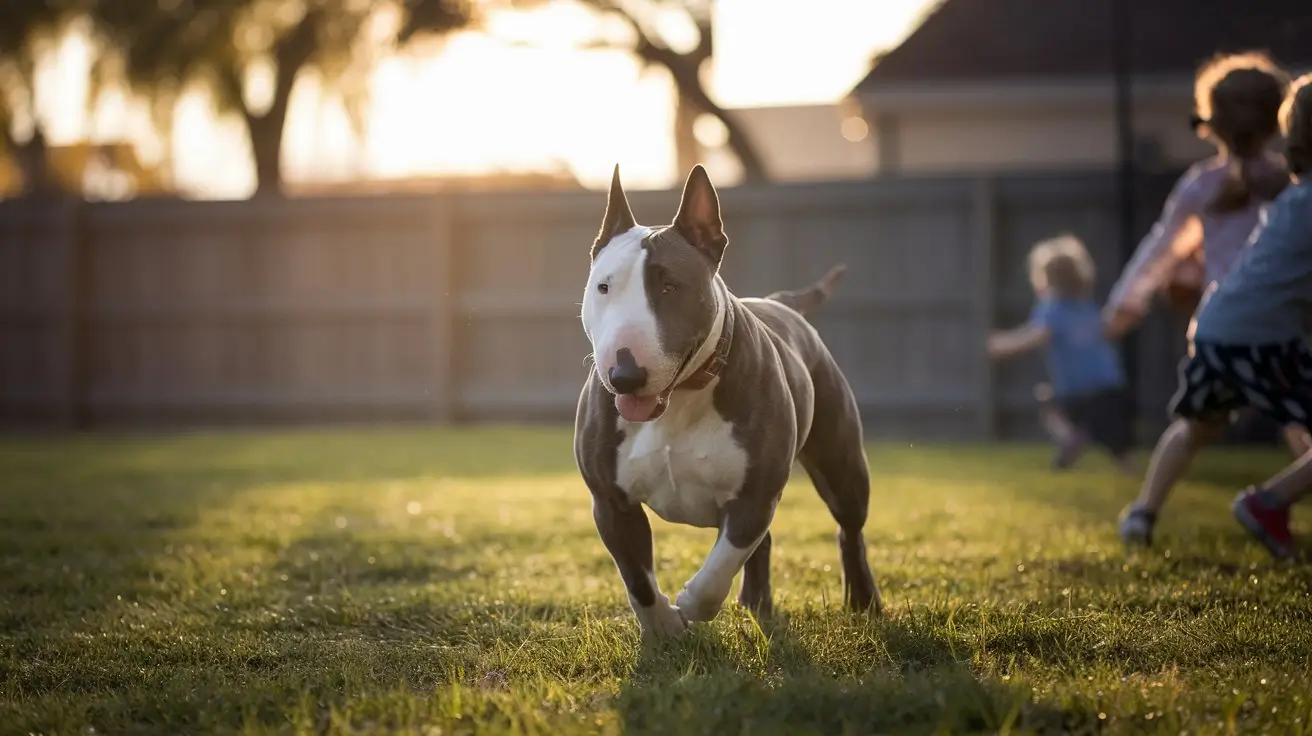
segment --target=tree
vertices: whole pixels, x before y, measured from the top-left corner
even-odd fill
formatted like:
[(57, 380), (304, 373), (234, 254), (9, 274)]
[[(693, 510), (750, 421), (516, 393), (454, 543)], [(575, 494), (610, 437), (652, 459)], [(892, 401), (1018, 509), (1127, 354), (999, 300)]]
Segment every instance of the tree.
[[(189, 85), (203, 85), (223, 111), (236, 111), (244, 123), (253, 154), (258, 197), (282, 194), (281, 153), (292, 88), (303, 73), (313, 71), (342, 96), (358, 125), (365, 93), (365, 83), (374, 57), (394, 44), (406, 43), (418, 36), (449, 32), (472, 23), (472, 7), (456, 0), (393, 0), (384, 3), (365, 0), (169, 0), (153, 1), (98, 0), (91, 14), (106, 45), (118, 51), (119, 72), (133, 88), (151, 100), (158, 125), (166, 131), (177, 99)], [(265, 71), (271, 87), (267, 100), (254, 100), (249, 76)]]
[(628, 9), (617, 0), (582, 0), (599, 12), (619, 18), (631, 29), (635, 37), (633, 53), (647, 64), (663, 67), (670, 73), (677, 93), (676, 126), (676, 139), (689, 139), (691, 132), (690, 127), (699, 113), (708, 114), (721, 122), (727, 134), (726, 144), (739, 160), (745, 182), (762, 183), (769, 179), (764, 163), (750, 134), (734, 114), (714, 101), (707, 90), (702, 77), (703, 67), (713, 56), (713, 36), (709, 3), (704, 0), (649, 0), (648, 15), (664, 10), (677, 9), (685, 12), (697, 30), (697, 42), (689, 51), (678, 51), (665, 42), (650, 22), (644, 23), (642, 14)]
[[(745, 182), (758, 183), (769, 181), (768, 171), (751, 135), (734, 114), (717, 103), (708, 92), (702, 76), (703, 67), (714, 55), (710, 0), (575, 0), (600, 15), (620, 21), (631, 33), (630, 44), (622, 46), (648, 65), (664, 68), (671, 75), (676, 91), (676, 143), (685, 148), (692, 139), (691, 123), (701, 114), (708, 114), (721, 122), (727, 132), (726, 145), (739, 161)], [(657, 27), (659, 15), (672, 12), (682, 13), (695, 29), (697, 37), (690, 49), (680, 50), (666, 40)], [(598, 39), (587, 44), (591, 48), (615, 48), (616, 44), (608, 39)], [(513, 6), (535, 6), (554, 0), (510, 0)]]
[[(41, 54), (52, 47), (80, 8), (72, 1), (0, 0), (0, 156), (9, 156), (21, 173), (23, 190), (27, 194), (52, 191), (56, 188), (56, 180), (48, 174), (43, 123), (36, 114), (36, 67)], [(20, 136), (15, 125), (24, 117), (28, 122), (26, 135)]]

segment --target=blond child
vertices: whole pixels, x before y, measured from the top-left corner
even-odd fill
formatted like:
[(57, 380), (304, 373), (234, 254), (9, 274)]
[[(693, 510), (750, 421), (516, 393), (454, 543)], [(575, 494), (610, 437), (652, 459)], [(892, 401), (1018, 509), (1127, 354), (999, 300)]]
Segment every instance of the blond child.
[[(1226, 278), (1209, 288), (1190, 333), (1190, 356), (1181, 368), (1180, 387), (1170, 406), (1175, 419), (1156, 447), (1148, 481), (1168, 490), (1186, 470), (1198, 448), (1218, 434), (1232, 411), (1250, 407), (1286, 424), (1307, 428), (1312, 422), (1312, 355), (1303, 336), (1307, 317), (1312, 308), (1312, 185), (1307, 178), (1312, 172), (1312, 74), (1297, 81), (1280, 110), (1280, 120), (1287, 139), (1287, 159), (1295, 182), (1280, 194), (1264, 217), (1265, 223)], [(1237, 520), (1275, 556), (1286, 557), (1294, 553), (1288, 509), (1312, 490), (1312, 454), (1310, 450), (1263, 484), (1240, 493), (1231, 508)], [(1133, 510), (1127, 521), (1142, 513)]]
[(1116, 350), (1103, 335), (1100, 310), (1093, 298), (1095, 268), (1083, 243), (1068, 233), (1037, 243), (1029, 257), (1029, 276), (1037, 298), (1028, 322), (1014, 329), (991, 333), (987, 347), (991, 358), (1002, 359), (1041, 348), (1045, 349), (1052, 397), (1039, 396), (1043, 407), (1043, 424), (1058, 446), (1053, 468), (1064, 469), (1072, 465), (1090, 440), (1106, 449), (1125, 472), (1130, 470), (1128, 454), (1132, 445), (1131, 420), (1122, 367)]

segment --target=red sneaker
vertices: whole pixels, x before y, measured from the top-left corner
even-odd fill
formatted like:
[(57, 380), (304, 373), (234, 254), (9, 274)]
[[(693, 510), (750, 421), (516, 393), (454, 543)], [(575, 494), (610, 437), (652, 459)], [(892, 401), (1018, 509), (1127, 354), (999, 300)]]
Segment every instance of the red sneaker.
[(1288, 507), (1282, 507), (1268, 501), (1262, 491), (1250, 489), (1239, 494), (1232, 505), (1232, 511), (1237, 521), (1271, 552), (1275, 557), (1286, 558), (1294, 556), (1293, 540), (1289, 525), (1290, 514)]

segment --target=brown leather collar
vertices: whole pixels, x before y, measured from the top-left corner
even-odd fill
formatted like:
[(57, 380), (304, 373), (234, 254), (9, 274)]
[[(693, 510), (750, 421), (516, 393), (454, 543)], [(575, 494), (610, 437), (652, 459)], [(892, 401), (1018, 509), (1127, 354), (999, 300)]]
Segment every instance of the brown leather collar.
[(670, 393), (676, 390), (699, 390), (704, 388), (720, 375), (726, 365), (733, 339), (734, 311), (732, 303), (726, 303), (725, 316), (720, 335), (713, 353), (692, 375), (668, 389), (660, 395), (656, 409), (646, 421), (652, 421), (662, 416), (668, 407)]
[(734, 322), (733, 304), (726, 304), (725, 316), (720, 335), (713, 353), (693, 374), (675, 386), (675, 390), (699, 390), (706, 387), (709, 383), (720, 375), (726, 365), (732, 343)]

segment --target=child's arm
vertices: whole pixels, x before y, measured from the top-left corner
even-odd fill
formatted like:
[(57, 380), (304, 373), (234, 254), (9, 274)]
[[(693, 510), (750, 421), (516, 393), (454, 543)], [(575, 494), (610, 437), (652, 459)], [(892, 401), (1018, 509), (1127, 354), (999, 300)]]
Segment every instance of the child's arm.
[(1191, 170), (1176, 184), (1155, 224), (1141, 242), (1110, 293), (1104, 313), (1107, 337), (1116, 339), (1135, 326), (1148, 310), (1153, 293), (1168, 281), (1177, 262), (1195, 252), (1201, 244), (1201, 228), (1197, 218), (1198, 206), (1205, 194), (1197, 183), (1197, 171)]
[(1004, 359), (1040, 348), (1047, 343), (1051, 335), (1049, 328), (1041, 324), (1032, 322), (1009, 330), (997, 331), (991, 333), (986, 344), (989, 355), (992, 359)]
[(1138, 324), (1143, 317), (1143, 313), (1121, 308), (1115, 308), (1110, 303), (1104, 311), (1103, 320), (1103, 335), (1107, 340), (1115, 341), (1120, 339)]

